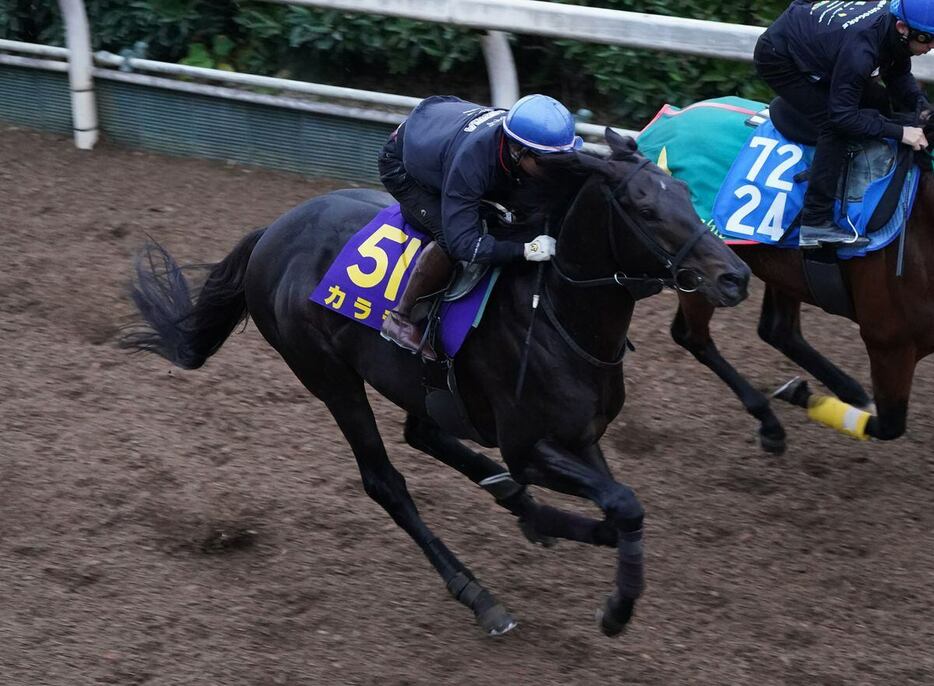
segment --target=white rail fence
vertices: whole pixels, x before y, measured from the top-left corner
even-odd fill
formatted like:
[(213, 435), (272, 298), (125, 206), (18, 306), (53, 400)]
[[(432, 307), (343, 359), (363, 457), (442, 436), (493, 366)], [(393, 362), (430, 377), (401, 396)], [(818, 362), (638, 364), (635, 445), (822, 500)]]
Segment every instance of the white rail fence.
[[(507, 107), (518, 98), (518, 79), (505, 31), (748, 61), (763, 27), (757, 27), (579, 6), (532, 0), (307, 0), (265, 0), (271, 2), (437, 22), (487, 31), (482, 41), (495, 105)], [(129, 81), (158, 87), (396, 124), (418, 102), (419, 98), (138, 59), (128, 59), (105, 52), (91, 53), (88, 26), (83, 0), (58, 0), (66, 23), (67, 48), (63, 48), (0, 40), (0, 63), (69, 72), (76, 146), (90, 149), (97, 139), (97, 122), (92, 79), (99, 78)], [(915, 59), (914, 72), (921, 80), (934, 80), (934, 54)], [(604, 127), (579, 122), (578, 132), (586, 136), (601, 136)], [(279, 95), (257, 94), (246, 88), (274, 89)]]
[(533, 0), (266, 0), (275, 3), (341, 10), (345, 12), (390, 16), (447, 24), (476, 29), (487, 29), (633, 47), (739, 60), (751, 60), (754, 44), (764, 28), (725, 23), (564, 4)]

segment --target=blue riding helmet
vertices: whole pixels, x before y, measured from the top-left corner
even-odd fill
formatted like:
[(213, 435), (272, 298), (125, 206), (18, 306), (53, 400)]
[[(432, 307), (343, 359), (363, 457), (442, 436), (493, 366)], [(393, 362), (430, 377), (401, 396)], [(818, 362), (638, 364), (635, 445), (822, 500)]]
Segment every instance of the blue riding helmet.
[(890, 13), (905, 22), (914, 31), (930, 34), (934, 34), (934, 0), (892, 0), (889, 6)]
[(503, 126), (504, 131), (510, 139), (540, 154), (566, 152), (579, 149), (584, 141), (575, 134), (575, 123), (572, 115), (560, 102), (548, 96), (540, 94), (533, 94), (524, 97), (514, 104), (507, 114)]

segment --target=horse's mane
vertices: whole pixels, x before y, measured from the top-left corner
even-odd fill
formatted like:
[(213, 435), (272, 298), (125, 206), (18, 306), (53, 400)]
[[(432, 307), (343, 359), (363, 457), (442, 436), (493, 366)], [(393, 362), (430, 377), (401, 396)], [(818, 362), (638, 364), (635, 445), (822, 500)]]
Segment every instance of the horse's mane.
[[(539, 158), (539, 167), (545, 170), (545, 174), (519, 186), (510, 198), (510, 207), (516, 214), (521, 225), (542, 225), (547, 217), (563, 216), (584, 184), (596, 174), (609, 177), (612, 173), (606, 157), (586, 151), (573, 152), (549, 155)], [(618, 161), (636, 157), (638, 154), (633, 143), (632, 148), (624, 149), (614, 148), (609, 159)]]
[(548, 216), (560, 213), (568, 206), (587, 177), (577, 171), (572, 158), (576, 153), (566, 154), (550, 156), (546, 163), (547, 174), (540, 177), (530, 178), (516, 187), (509, 199), (509, 207), (516, 215), (519, 223), (523, 225), (541, 225)]

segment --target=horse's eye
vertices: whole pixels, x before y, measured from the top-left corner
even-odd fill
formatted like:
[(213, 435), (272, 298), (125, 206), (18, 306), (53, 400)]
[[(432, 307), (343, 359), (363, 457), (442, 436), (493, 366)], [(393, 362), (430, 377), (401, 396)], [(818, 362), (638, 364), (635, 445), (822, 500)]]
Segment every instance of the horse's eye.
[(648, 207), (644, 207), (639, 209), (640, 216), (646, 219), (656, 219), (656, 214), (653, 208)]

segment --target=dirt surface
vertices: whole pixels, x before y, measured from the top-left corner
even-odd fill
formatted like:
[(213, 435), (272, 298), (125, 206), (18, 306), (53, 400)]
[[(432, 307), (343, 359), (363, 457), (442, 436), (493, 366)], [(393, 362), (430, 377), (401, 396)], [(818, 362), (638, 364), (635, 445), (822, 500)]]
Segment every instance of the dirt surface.
[[(387, 446), (428, 522), (521, 621), (516, 631), (496, 640), (481, 634), (469, 612), (451, 599), (418, 549), (362, 491), (352, 456), (325, 408), (307, 393), (252, 326), (231, 339), (201, 371), (181, 372), (155, 356), (130, 356), (114, 348), (119, 326), (131, 310), (124, 290), (133, 256), (149, 233), (185, 262), (219, 260), (248, 229), (266, 224), (299, 201), (341, 184), (210, 162), (162, 157), (101, 145), (92, 153), (78, 151), (64, 138), (0, 125), (0, 685), (160, 684), (253, 685), (282, 684), (802, 684), (934, 684), (932, 455), (934, 383), (930, 361), (919, 366), (907, 436), (892, 444), (859, 443), (807, 423), (798, 408), (777, 405), (791, 438), (784, 458), (764, 456), (755, 443), (755, 425), (725, 387), (670, 340), (667, 331), (676, 300), (667, 294), (640, 303), (630, 334), (638, 349), (626, 361), (629, 400), (602, 443), (618, 477), (635, 488), (647, 509), (647, 591), (627, 634), (611, 640), (598, 633), (592, 615), (612, 586), (613, 552), (566, 542), (549, 551), (526, 544), (510, 516), (464, 478), (401, 443), (402, 412), (377, 397), (373, 400)], [(713, 329), (723, 349), (761, 388), (777, 386), (795, 368), (755, 337), (759, 285), (750, 304), (718, 315)], [(808, 309), (803, 323), (811, 341), (867, 383), (866, 355), (853, 325)], [(241, 547), (219, 545), (218, 532), (243, 538)], [(536, 491), (544, 502), (590, 507)]]

